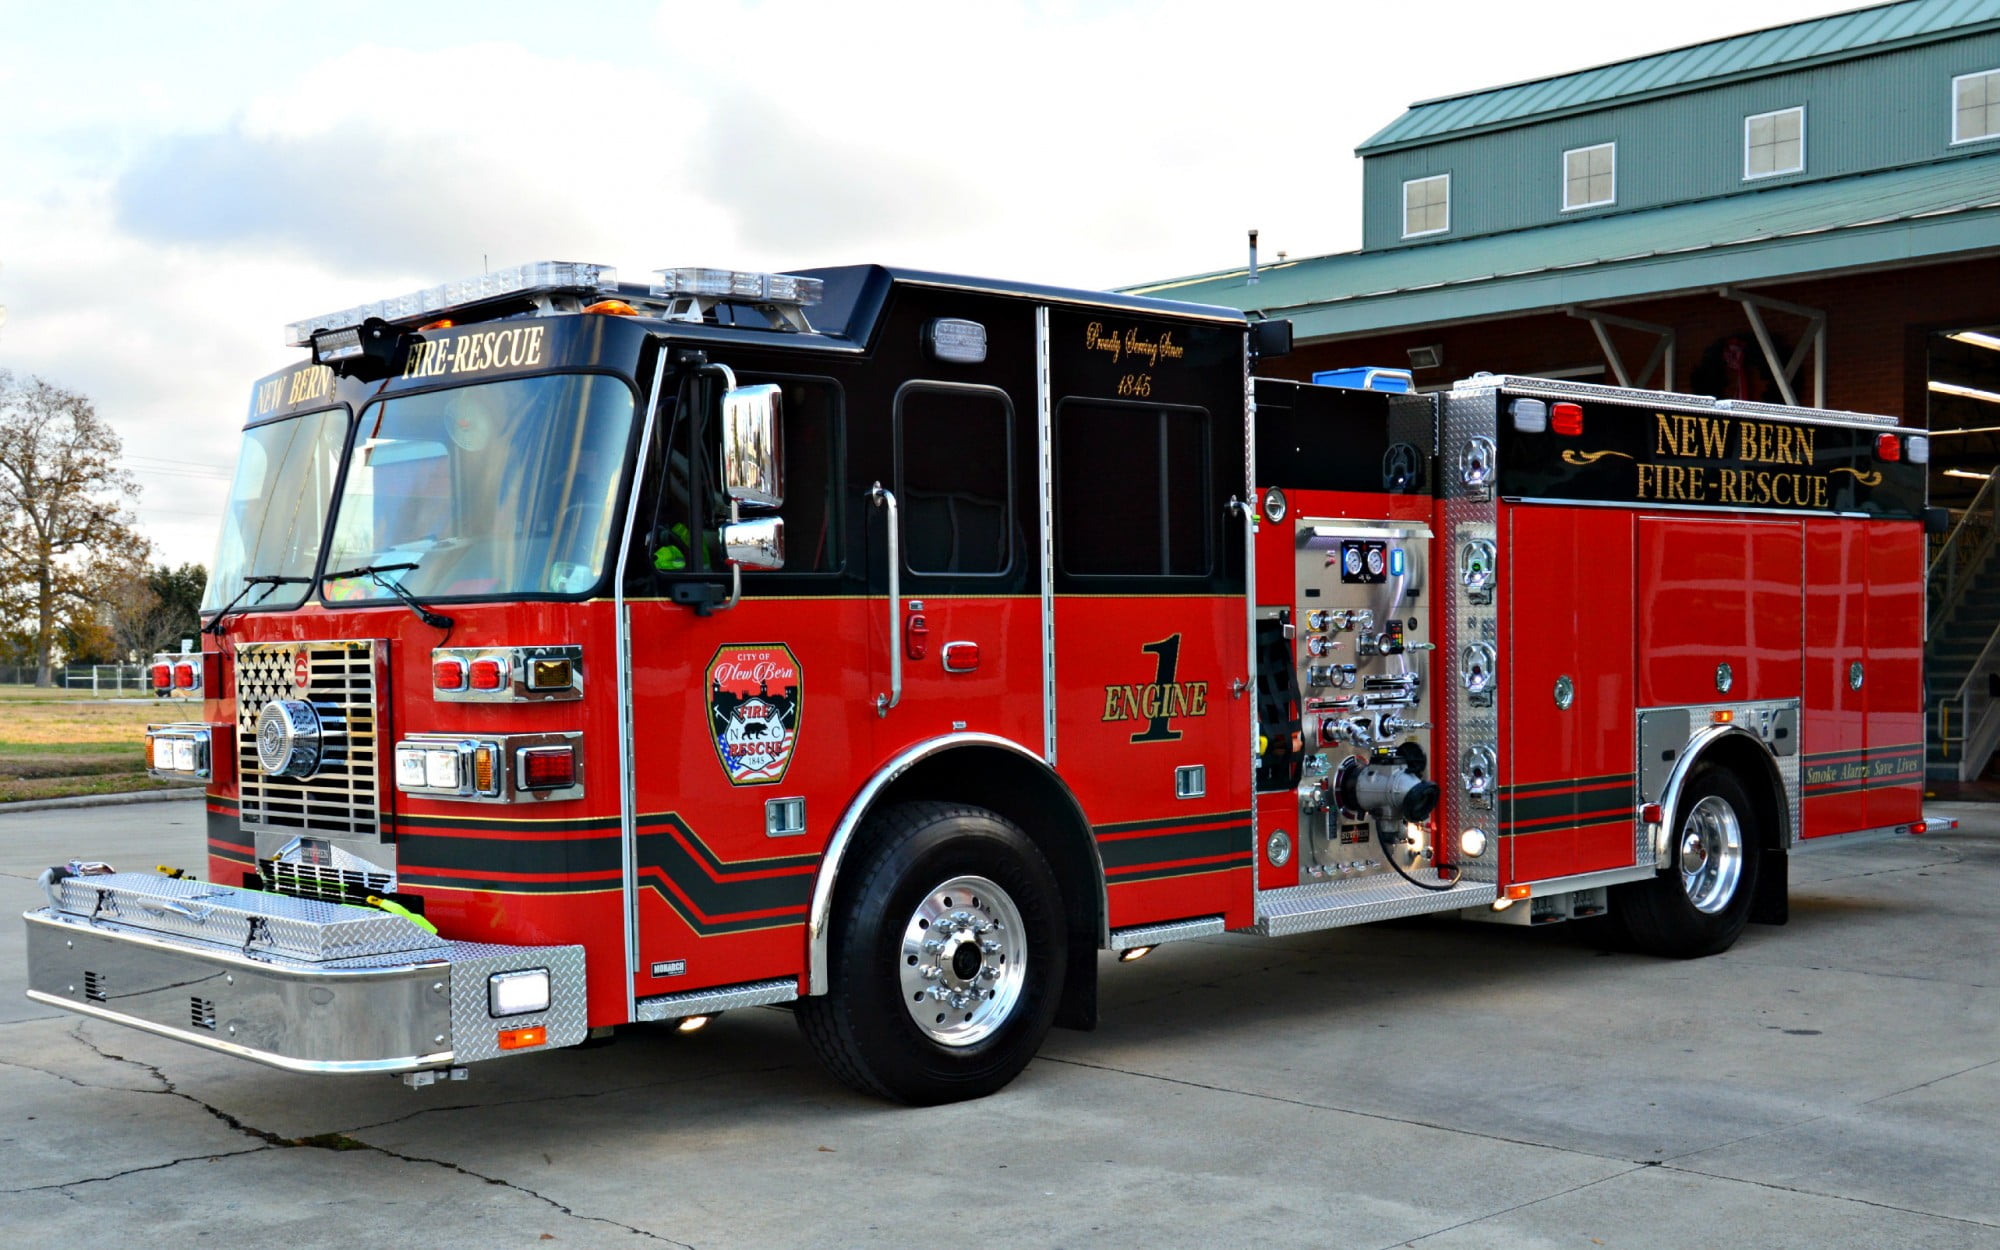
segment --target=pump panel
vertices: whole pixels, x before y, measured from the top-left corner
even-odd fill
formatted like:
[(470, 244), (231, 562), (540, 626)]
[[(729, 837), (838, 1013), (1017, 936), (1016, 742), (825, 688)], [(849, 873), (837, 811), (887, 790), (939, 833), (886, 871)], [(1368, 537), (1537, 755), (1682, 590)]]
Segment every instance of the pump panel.
[(1296, 655), (1306, 755), (1298, 793), (1301, 881), (1352, 879), (1395, 872), (1384, 857), (1398, 853), (1406, 871), (1433, 864), (1429, 841), (1384, 845), (1375, 832), (1378, 819), (1396, 828), (1427, 819), (1422, 786), (1432, 775), (1432, 648), (1427, 620), (1430, 528), (1422, 523), (1301, 518), (1296, 525)]

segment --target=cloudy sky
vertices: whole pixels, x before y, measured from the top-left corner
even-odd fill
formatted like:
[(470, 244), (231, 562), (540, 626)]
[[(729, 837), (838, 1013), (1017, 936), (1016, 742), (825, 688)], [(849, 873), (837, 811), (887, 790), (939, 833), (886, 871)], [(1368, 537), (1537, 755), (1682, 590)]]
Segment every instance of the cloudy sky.
[(284, 323), (526, 259), (611, 262), (630, 280), (669, 264), (779, 269), (865, 260), (1099, 288), (1238, 264), (1247, 227), (1259, 227), (1266, 256), (1336, 253), (1359, 246), (1360, 163), (1351, 150), (1415, 100), (1553, 73), (1851, 7), (1836, 0), (1677, 0), (1672, 5), (1271, 0), (1261, 3), (841, 3), (824, 0), (548, 3), (544, 0), (140, 3), (0, 0), (0, 366), (88, 394), (123, 437), (143, 528), (164, 560), (207, 562), (251, 380), (298, 358), (280, 339)]

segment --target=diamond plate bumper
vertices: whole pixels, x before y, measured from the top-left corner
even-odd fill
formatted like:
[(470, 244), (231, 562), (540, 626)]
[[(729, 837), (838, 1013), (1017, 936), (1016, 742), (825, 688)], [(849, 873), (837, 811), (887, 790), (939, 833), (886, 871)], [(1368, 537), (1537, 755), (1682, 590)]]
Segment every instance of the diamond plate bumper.
[[(579, 946), (517, 947), (445, 941), (416, 951), (309, 962), (114, 922), (40, 908), (26, 913), (29, 998), (42, 1003), (298, 1073), (410, 1072), (577, 1044), (586, 1038), (584, 950)], [(488, 977), (495, 973), (540, 968), (550, 973), (550, 1009), (496, 1020), (488, 1014)], [(546, 1029), (545, 1041), (533, 1047), (501, 1051), (499, 1033), (535, 1027)]]

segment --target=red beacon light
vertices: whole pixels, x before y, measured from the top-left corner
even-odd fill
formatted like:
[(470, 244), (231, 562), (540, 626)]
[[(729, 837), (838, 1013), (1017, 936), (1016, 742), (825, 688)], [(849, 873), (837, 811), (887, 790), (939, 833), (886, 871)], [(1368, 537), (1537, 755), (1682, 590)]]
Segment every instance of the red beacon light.
[(154, 690), (165, 691), (171, 689), (174, 681), (173, 667), (170, 663), (163, 662), (151, 665), (151, 679)]
[(1583, 410), (1579, 404), (1572, 402), (1557, 402), (1550, 406), (1550, 424), (1555, 433), (1566, 436), (1580, 436), (1583, 431), (1584, 417)]
[(173, 665), (173, 684), (176, 689), (191, 690), (199, 687), (199, 672), (194, 662), (182, 661)]

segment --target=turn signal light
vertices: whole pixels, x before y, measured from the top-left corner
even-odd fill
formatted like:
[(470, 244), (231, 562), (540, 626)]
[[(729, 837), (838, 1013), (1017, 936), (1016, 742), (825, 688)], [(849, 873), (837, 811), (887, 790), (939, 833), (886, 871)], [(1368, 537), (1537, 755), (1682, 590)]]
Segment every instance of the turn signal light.
[(590, 304), (581, 311), (586, 314), (598, 314), (624, 316), (638, 316), (638, 309), (623, 300), (607, 299)]
[(522, 747), (517, 754), (517, 785), (524, 789), (536, 790), (568, 788), (576, 784), (576, 761), (573, 749), (568, 746)]
[(1531, 897), (1532, 886), (1527, 884), (1518, 884), (1505, 887), (1504, 897), (1510, 901), (1514, 901)]
[(1901, 444), (1897, 435), (1890, 433), (1884, 433), (1877, 436), (1875, 448), (1877, 458), (1887, 462), (1894, 462), (1901, 460)]
[(502, 1050), (511, 1050), (544, 1045), (546, 1041), (546, 1028), (542, 1026), (530, 1027), (497, 1031), (497, 1047)]
[(506, 667), (501, 660), (491, 657), (475, 659), (470, 666), (470, 685), (473, 690), (484, 691), (496, 691), (502, 689), (506, 673)]
[(1550, 407), (1551, 426), (1556, 434), (1568, 436), (1580, 436), (1583, 431), (1583, 411), (1580, 405), (1573, 402), (1557, 402)]
[(1735, 711), (1727, 709), (1719, 709), (1711, 712), (1711, 720), (1713, 724), (1728, 724), (1733, 722)]

